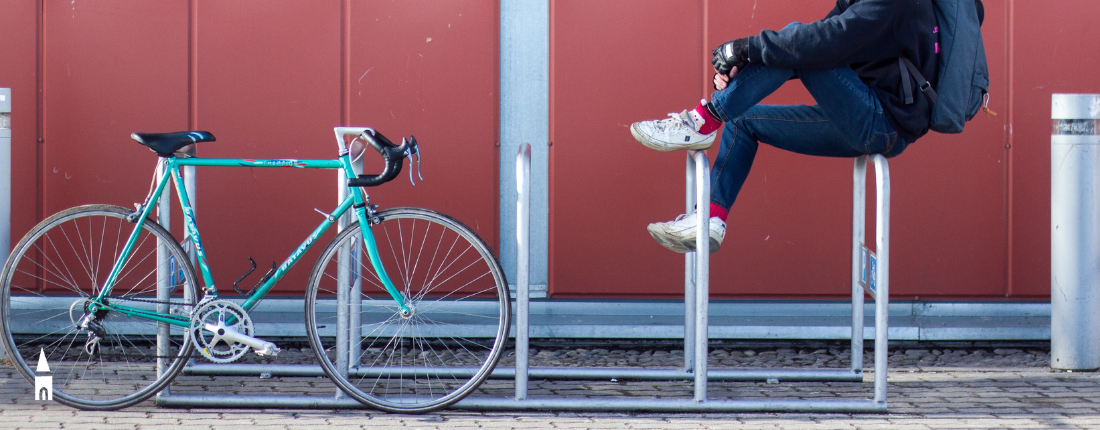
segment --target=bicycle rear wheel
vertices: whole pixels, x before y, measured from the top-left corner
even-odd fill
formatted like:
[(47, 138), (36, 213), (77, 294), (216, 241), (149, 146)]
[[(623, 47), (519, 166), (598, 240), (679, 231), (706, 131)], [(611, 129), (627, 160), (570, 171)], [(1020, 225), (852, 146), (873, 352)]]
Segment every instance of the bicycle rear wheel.
[[(125, 218), (131, 211), (118, 206), (89, 205), (67, 209), (48, 218), (37, 225), (16, 245), (0, 276), (0, 329), (3, 343), (18, 371), (33, 385), (36, 376), (52, 375), (53, 397), (59, 402), (82, 409), (106, 410), (122, 408), (143, 401), (160, 390), (179, 373), (193, 349), (184, 328), (126, 315), (113, 310), (99, 310), (90, 329), (80, 329), (77, 324), (88, 314), (88, 299), (99, 293), (136, 225)], [(107, 300), (108, 304), (187, 316), (197, 298), (193, 267), (175, 239), (159, 225), (146, 220)], [(172, 292), (157, 298), (158, 276), (166, 283)], [(40, 353), (46, 357), (49, 373), (37, 372)], [(157, 346), (158, 329), (169, 341)], [(97, 332), (98, 342), (89, 342)]]
[[(328, 245), (312, 272), (306, 298), (306, 323), (309, 340), (325, 371), (345, 393), (361, 402), (391, 412), (425, 412), (450, 405), (474, 391), (491, 372), (501, 357), (511, 318), (508, 286), (498, 261), (485, 243), (465, 225), (443, 214), (421, 208), (395, 208), (379, 212), (380, 223), (372, 227), (381, 264), (414, 313), (403, 317), (395, 301), (388, 295), (368, 258), (359, 224), (347, 227)], [(345, 348), (340, 346), (338, 332), (352, 337)]]

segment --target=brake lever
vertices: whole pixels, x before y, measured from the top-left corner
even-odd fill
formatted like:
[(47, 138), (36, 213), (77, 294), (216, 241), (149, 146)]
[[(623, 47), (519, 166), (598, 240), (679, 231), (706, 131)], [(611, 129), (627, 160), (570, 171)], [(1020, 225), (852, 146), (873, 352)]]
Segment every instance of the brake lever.
[[(405, 138), (402, 138), (402, 145), (408, 144), (408, 155), (416, 155), (416, 166), (417, 175), (422, 183), (424, 180), (421, 174), (420, 166), (421, 164), (421, 156), (417, 142), (414, 136), (410, 135), (410, 136), (407, 142)], [(410, 157), (410, 167), (409, 172), (410, 182), (413, 186), (417, 185), (413, 179), (411, 166), (412, 162)]]

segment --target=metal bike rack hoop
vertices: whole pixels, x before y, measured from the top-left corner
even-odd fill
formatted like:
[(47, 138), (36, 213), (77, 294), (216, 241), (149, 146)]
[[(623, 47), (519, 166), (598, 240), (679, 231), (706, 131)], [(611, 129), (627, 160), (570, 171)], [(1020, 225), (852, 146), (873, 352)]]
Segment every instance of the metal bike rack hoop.
[[(889, 169), (885, 157), (876, 154), (855, 159), (853, 175), (852, 311), (852, 361), (850, 369), (817, 369), (801, 372), (791, 369), (743, 369), (711, 371), (707, 369), (708, 344), (709, 270), (709, 211), (698, 210), (696, 252), (685, 254), (685, 355), (683, 371), (644, 369), (530, 369), (528, 373), (550, 379), (568, 379), (586, 375), (596, 379), (615, 377), (642, 379), (694, 379), (694, 399), (544, 399), (529, 399), (526, 394), (528, 359), (525, 337), (522, 351), (518, 350), (515, 377), (517, 381), (515, 401), (486, 398), (468, 398), (458, 403), (455, 408), (485, 410), (552, 410), (627, 411), (634, 410), (688, 412), (694, 411), (735, 412), (743, 411), (886, 412), (886, 393), (888, 315), (889, 223)], [(862, 381), (864, 325), (863, 297), (866, 291), (875, 299), (875, 368), (873, 398), (865, 401), (752, 399), (712, 400), (707, 398), (707, 380), (771, 380)], [(709, 201), (709, 163), (703, 151), (689, 151), (686, 165), (686, 214)], [(876, 254), (864, 246), (865, 229), (866, 169), (868, 158), (875, 164), (876, 182)], [(524, 300), (517, 304), (517, 337), (528, 332), (528, 303)], [(520, 214), (524, 208), (523, 191), (529, 178), (521, 167), (517, 167)], [(521, 150), (516, 165), (522, 166), (528, 154)], [(519, 253), (528, 252), (521, 239)], [(506, 373), (506, 369), (498, 369), (498, 373)]]
[[(708, 345), (709, 266), (708, 211), (700, 209), (696, 248), (702, 252), (688, 253), (685, 258), (685, 361), (683, 369), (581, 368), (528, 368), (529, 303), (527, 299), (524, 264), (519, 266), (516, 314), (516, 368), (497, 368), (491, 376), (495, 378), (515, 378), (516, 384), (514, 399), (469, 397), (451, 406), (457, 409), (488, 410), (658, 411), (667, 412), (886, 412), (886, 398), (888, 309), (889, 229), (889, 172), (886, 159), (878, 154), (856, 158), (853, 175), (852, 312), (852, 361), (850, 369), (707, 369)], [(868, 400), (737, 399), (707, 399), (707, 381), (778, 381), (862, 382), (864, 325), (863, 295), (869, 292), (875, 300), (875, 354), (874, 397)], [(693, 399), (594, 399), (528, 398), (527, 381), (531, 376), (542, 379), (587, 379), (694, 380)], [(366, 408), (359, 403), (341, 396), (239, 396), (206, 394), (159, 396), (157, 405), (180, 407), (325, 408)], [(687, 162), (687, 208), (689, 213), (697, 202), (709, 202), (709, 162), (703, 151), (689, 151)], [(864, 246), (865, 227), (866, 167), (869, 159), (874, 163), (876, 176), (876, 239), (875, 254)], [(529, 190), (530, 153), (522, 147), (517, 155), (518, 228), (524, 228), (527, 207), (525, 190)], [(261, 372), (256, 364), (192, 365), (189, 374), (220, 375), (253, 375)], [(262, 370), (273, 375), (300, 376), (324, 375), (319, 366), (297, 365), (266, 366)], [(520, 255), (530, 251), (521, 230), (517, 235)], [(351, 368), (357, 374), (370, 370)], [(350, 337), (354, 329), (341, 332)]]

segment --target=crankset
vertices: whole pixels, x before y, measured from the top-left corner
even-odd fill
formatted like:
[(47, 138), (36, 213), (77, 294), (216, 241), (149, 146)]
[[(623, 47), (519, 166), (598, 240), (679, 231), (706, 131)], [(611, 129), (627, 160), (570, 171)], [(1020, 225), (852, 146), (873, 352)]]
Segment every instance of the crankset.
[(232, 362), (240, 358), (251, 348), (260, 356), (276, 356), (280, 350), (272, 343), (253, 337), (254, 326), (247, 312), (235, 303), (225, 300), (216, 299), (202, 302), (192, 315), (190, 329), (191, 339), (202, 356), (218, 364)]

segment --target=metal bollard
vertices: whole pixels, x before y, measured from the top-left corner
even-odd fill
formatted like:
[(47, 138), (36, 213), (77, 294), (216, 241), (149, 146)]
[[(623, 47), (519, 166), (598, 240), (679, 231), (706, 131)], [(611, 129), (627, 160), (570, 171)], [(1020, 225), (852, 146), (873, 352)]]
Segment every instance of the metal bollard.
[(10, 228), (11, 212), (11, 90), (7, 88), (0, 88), (0, 264), (5, 263), (10, 253), (11, 245), (11, 232)]
[(1088, 94), (1052, 94), (1051, 175), (1051, 367), (1056, 369), (1079, 370), (1092, 370), (1100, 368), (1100, 345), (1096, 337), (1100, 332), (1100, 206), (1100, 178), (1097, 174), (1100, 169), (1100, 95)]
[[(0, 88), (0, 264), (4, 264), (9, 256), (11, 248), (11, 123), (11, 88)], [(7, 356), (2, 346), (0, 346), (0, 360), (6, 360)]]

